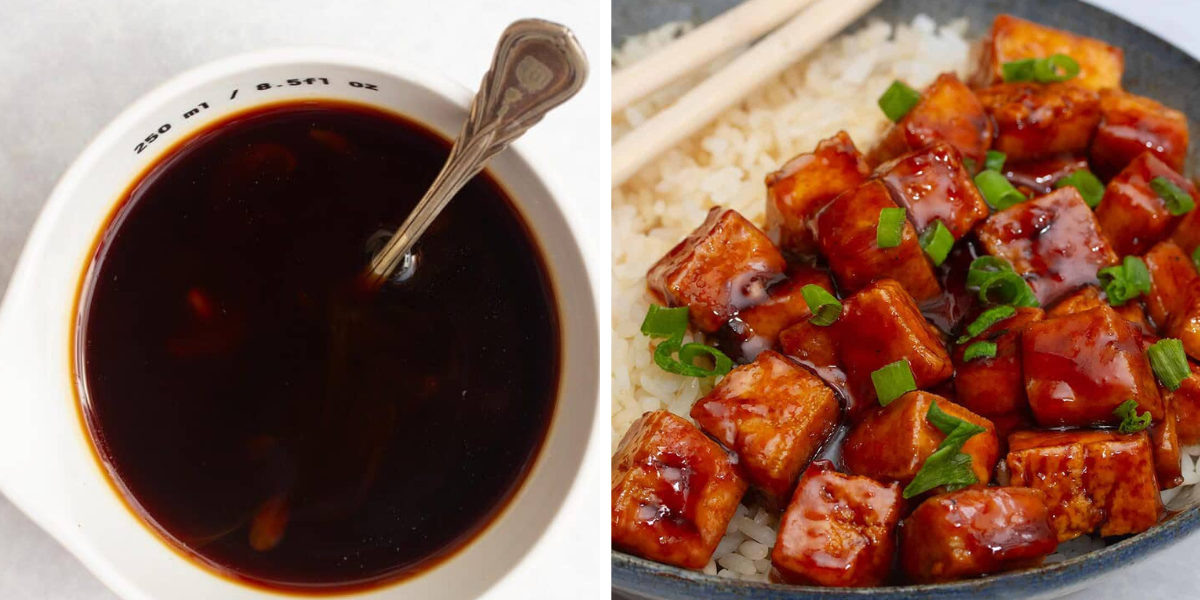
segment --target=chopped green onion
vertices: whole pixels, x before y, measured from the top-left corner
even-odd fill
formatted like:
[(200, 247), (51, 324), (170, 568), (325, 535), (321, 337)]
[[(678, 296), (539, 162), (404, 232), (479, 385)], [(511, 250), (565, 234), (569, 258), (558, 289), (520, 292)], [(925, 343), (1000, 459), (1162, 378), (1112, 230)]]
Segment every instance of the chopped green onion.
[(1138, 404), (1135, 400), (1131, 399), (1125, 401), (1112, 411), (1114, 415), (1122, 419), (1118, 429), (1122, 433), (1130, 434), (1144, 430), (1151, 425), (1151, 415), (1148, 410), (1139, 416), (1136, 411)]
[(1006, 154), (1002, 152), (991, 150), (986, 152), (985, 169), (998, 172), (1002, 172), (1003, 166), (1006, 160)]
[(1185, 379), (1189, 377), (1191, 373), (1181, 340), (1173, 338), (1163, 338), (1146, 349), (1147, 355), (1153, 371), (1164, 387), (1171, 391), (1177, 390)]
[(1063, 54), (1055, 54), (1046, 58), (1031, 58), (1008, 62), (1001, 66), (1004, 82), (1016, 82), (1035, 81), (1041, 83), (1052, 83), (1065, 81), (1076, 77), (1080, 71), (1080, 65), (1070, 56)]
[(932, 401), (926, 416), (927, 420), (946, 435), (934, 452), (927, 458), (918, 472), (903, 491), (903, 498), (908, 499), (943, 485), (946, 491), (954, 491), (979, 482), (972, 466), (973, 460), (970, 455), (962, 452), (962, 447), (971, 437), (987, 431), (987, 429), (945, 413)]
[(1147, 267), (1142, 259), (1135, 256), (1126, 256), (1122, 264), (1101, 269), (1098, 273), (1098, 277), (1107, 297), (1109, 304), (1115, 307), (1122, 306), (1131, 300), (1143, 294), (1148, 294), (1151, 289), (1150, 275)]
[(1090, 208), (1096, 208), (1104, 197), (1105, 188), (1098, 178), (1087, 169), (1080, 169), (1060, 179), (1054, 183), (1054, 188), (1058, 189), (1068, 186), (1076, 188)]
[[(732, 360), (726, 355), (715, 348), (703, 344), (695, 343), (682, 344), (682, 336), (674, 336), (658, 344), (653, 357), (656, 364), (664, 371), (686, 376), (703, 378), (727, 374), (732, 368)], [(714, 369), (708, 369), (694, 365), (692, 360), (700, 354), (708, 354), (714, 358)], [(676, 352), (680, 353), (678, 360), (673, 356)]]
[(974, 182), (987, 203), (995, 210), (1003, 210), (1026, 200), (1026, 196), (1014, 187), (1003, 174), (992, 170), (984, 170), (974, 177)]
[(883, 208), (880, 213), (877, 228), (877, 247), (882, 248), (890, 248), (899, 246), (902, 240), (906, 212), (905, 208)]
[(975, 171), (977, 164), (975, 160), (971, 158), (963, 158), (962, 162), (964, 167), (969, 173), (973, 173)]
[(1006, 305), (1000, 305), (986, 310), (982, 313), (971, 323), (967, 327), (964, 334), (957, 341), (958, 344), (962, 344), (979, 335), (998, 322), (1008, 319), (1016, 314), (1016, 308)]
[(652, 304), (641, 326), (641, 332), (648, 337), (673, 337), (677, 334), (681, 336), (687, 329), (689, 313), (688, 307), (668, 308)]
[[(664, 371), (692, 377), (708, 377), (727, 374), (732, 368), (732, 360), (726, 355), (715, 348), (699, 343), (683, 343), (683, 337), (687, 330), (688, 314), (688, 307), (667, 308), (652, 304), (649, 309), (641, 327), (642, 334), (652, 338), (669, 338), (657, 344), (653, 357), (656, 364)], [(694, 365), (694, 359), (703, 354), (711, 356), (714, 362), (713, 370)], [(679, 359), (673, 357), (678, 352)]]
[(1035, 307), (1039, 306), (1038, 300), (1026, 281), (1014, 272), (1000, 272), (987, 279), (979, 288), (979, 297), (981, 301), (993, 304), (1007, 304), (1017, 306)]
[(729, 372), (732, 368), (732, 361), (729, 357), (719, 350), (713, 347), (703, 344), (692, 342), (683, 345), (678, 352), (679, 360), (687, 366), (694, 366), (694, 360), (697, 356), (704, 355), (710, 356), (714, 362), (714, 366), (710, 373), (702, 376), (723, 375)]
[(871, 378), (880, 403), (884, 407), (904, 394), (917, 389), (909, 363), (906, 359), (900, 359), (881, 368), (871, 373)]
[(1033, 78), (1033, 69), (1034, 63), (1037, 59), (1031, 58), (1003, 63), (1001, 66), (1003, 78), (1005, 82), (1016, 82), (1031, 81)]
[(1013, 270), (1011, 265), (1005, 259), (991, 256), (982, 256), (973, 260), (969, 266), (966, 285), (970, 289), (978, 289), (989, 279), (997, 273), (1002, 272), (1010, 272)]
[(1200, 245), (1192, 252), (1191, 259), (1192, 257), (1193, 266), (1200, 272)]
[(878, 99), (878, 104), (888, 118), (894, 122), (900, 121), (921, 99), (921, 94), (897, 79)]
[(954, 236), (939, 218), (924, 230), (919, 238), (920, 245), (932, 261), (935, 266), (940, 266), (946, 259), (954, 243)]
[(1033, 67), (1033, 79), (1041, 83), (1052, 83), (1065, 81), (1073, 78), (1079, 74), (1080, 66), (1073, 58), (1064, 54), (1054, 54), (1047, 58), (1034, 61)]
[(997, 344), (993, 342), (983, 341), (972, 343), (964, 352), (963, 361), (968, 362), (977, 358), (990, 358), (995, 357), (997, 350)]
[(1150, 187), (1165, 203), (1169, 212), (1175, 216), (1180, 216), (1194, 209), (1194, 201), (1192, 196), (1164, 176), (1158, 176), (1151, 179)]
[(814, 284), (807, 284), (801, 289), (801, 293), (812, 315), (809, 320), (813, 325), (822, 326), (829, 326), (837, 320), (841, 313), (843, 306), (836, 298), (823, 288)]
[(938, 407), (935, 399), (931, 403), (925, 418), (945, 435), (951, 435), (964, 421), (945, 412)]

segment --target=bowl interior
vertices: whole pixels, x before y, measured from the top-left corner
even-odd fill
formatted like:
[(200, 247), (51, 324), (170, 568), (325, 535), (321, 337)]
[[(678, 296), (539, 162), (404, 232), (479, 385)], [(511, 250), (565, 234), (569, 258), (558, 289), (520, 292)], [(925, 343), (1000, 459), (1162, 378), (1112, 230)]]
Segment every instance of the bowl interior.
[[(910, 586), (848, 590), (732, 581), (663, 565), (614, 551), (612, 555), (613, 586), (632, 597), (679, 600), (694, 598), (740, 598), (871, 596), (877, 598), (939, 597), (950, 598), (1006, 596), (1056, 596), (1084, 586), (1092, 578), (1142, 558), (1200, 527), (1200, 486), (1186, 486), (1167, 505), (1175, 513), (1145, 533), (1118, 542), (1103, 549), (1052, 565), (985, 579), (933, 586)], [(1046, 2), (1038, 0), (989, 0), (968, 3), (957, 0), (886, 0), (846, 29), (853, 32), (874, 19), (903, 24), (923, 13), (940, 24), (967, 17), (971, 39), (983, 37), (996, 14), (1006, 13), (1102, 39), (1125, 50), (1124, 88), (1151, 97), (1188, 115), (1190, 130), (1196, 131), (1200, 108), (1200, 62), (1143, 29), (1102, 10), (1077, 0)], [(625, 39), (673, 21), (703, 22), (740, 3), (740, 0), (660, 0), (652, 2), (613, 0), (612, 43), (618, 47)], [(1195, 145), (1189, 148), (1187, 170), (1194, 175), (1200, 167), (1200, 156)]]
[[(74, 341), (73, 301), (95, 237), (128, 184), (175, 143), (214, 120), (261, 104), (320, 98), (358, 102), (405, 115), (452, 139), (465, 119), (470, 94), (460, 86), (431, 75), (333, 51), (298, 50), (269, 52), (230, 59), (189, 72), (150, 94), (111, 124), (69, 170), (45, 207), (24, 250), (0, 314), (0, 379), (14, 387), (0, 402), (5, 419), (0, 430), (0, 487), (15, 503), (64, 544), (117, 593), (128, 598), (260, 598), (272, 594), (232, 582), (179, 555), (129, 511), (104, 476), (76, 411), (69, 347)], [(402, 582), (358, 594), (374, 598), (475, 598), (520, 563), (552, 521), (576, 479), (597, 410), (599, 336), (596, 304), (580, 249), (557, 200), (517, 147), (493, 159), (490, 169), (516, 203), (544, 254), (559, 303), (562, 324), (562, 369), (557, 406), (546, 441), (524, 485), (504, 510), (479, 537), (442, 564)], [(287, 86), (289, 78), (317, 82)]]

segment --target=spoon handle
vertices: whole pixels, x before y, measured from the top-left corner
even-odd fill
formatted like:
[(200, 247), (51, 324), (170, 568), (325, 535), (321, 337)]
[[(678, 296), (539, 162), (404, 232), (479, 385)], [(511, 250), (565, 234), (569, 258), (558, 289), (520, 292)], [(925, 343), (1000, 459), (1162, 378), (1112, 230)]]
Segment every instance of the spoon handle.
[(527, 19), (514, 22), (504, 31), (496, 47), (490, 70), (484, 75), (480, 88), (473, 100), (468, 118), (454, 143), (447, 161), (428, 191), (384, 247), (373, 257), (366, 276), (372, 287), (380, 287), (406, 257), (418, 239), (450, 200), (467, 182), (486, 166), (489, 160), (541, 119), (548, 112), (571, 97), (582, 87), (587, 75), (588, 65), (581, 47), (569, 28), (543, 20)]

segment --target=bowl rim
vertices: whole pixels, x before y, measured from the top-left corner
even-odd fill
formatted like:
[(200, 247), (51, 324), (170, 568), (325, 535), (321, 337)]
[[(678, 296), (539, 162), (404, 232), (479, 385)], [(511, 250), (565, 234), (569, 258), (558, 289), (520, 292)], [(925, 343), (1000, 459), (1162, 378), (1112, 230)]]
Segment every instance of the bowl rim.
[[(468, 87), (443, 75), (430, 64), (334, 47), (314, 45), (271, 48), (234, 54), (186, 69), (138, 96), (94, 135), (62, 172), (37, 215), (22, 246), (0, 308), (0, 328), (13, 317), (15, 305), (25, 306), (36, 295), (39, 260), (31, 255), (50, 246), (49, 234), (75, 203), (69, 195), (83, 185), (106, 151), (114, 147), (147, 115), (182, 94), (219, 79), (259, 70), (298, 65), (320, 65), (376, 72), (423, 89), (449, 107), (467, 112), (474, 94)], [(590, 394), (568, 396), (567, 363), (588, 359), (588, 355), (570, 358), (564, 325), (557, 403), (547, 434), (527, 475), (509, 500), (470, 541), (433, 566), (399, 580), (337, 593), (340, 598), (389, 594), (394, 589), (444, 569), (503, 521), (525, 494), (553, 450), (553, 436), (562, 426), (563, 405), (570, 397), (591, 404), (572, 419), (589, 421), (581, 427), (589, 433), (571, 464), (572, 472), (562, 480), (563, 492), (541, 528), (510, 566), (477, 592), (484, 595), (527, 566), (543, 548), (548, 535), (573, 507), (594, 450), (601, 445), (597, 424), (605, 397), (598, 375)], [(531, 209), (511, 191), (513, 183), (493, 172), (515, 205), (544, 255), (552, 246), (569, 247), (584, 270), (581, 296), (590, 299), (591, 306), (575, 307), (592, 313), (588, 335), (599, 343), (603, 339), (598, 326), (604, 312), (596, 260), (588, 253), (587, 228), (546, 152), (531, 152), (527, 141), (517, 140), (508, 149), (518, 167), (528, 173), (521, 185), (540, 187), (554, 217), (563, 227), (553, 234), (538, 232), (529, 222)], [(37, 494), (20, 485), (3, 485), (0, 490), (12, 504), (79, 560), (85, 568), (121, 597), (147, 598), (143, 578), (127, 572), (101, 553), (102, 548), (89, 537), (74, 534), (75, 524), (62, 522), (61, 516), (39, 504)], [(198, 577), (218, 578), (265, 597), (294, 596), (295, 592), (245, 585), (192, 559)], [(551, 259), (548, 265), (562, 320), (568, 317), (563, 284)], [(223, 116), (289, 101), (277, 98), (257, 100), (246, 105), (219, 111)], [(387, 112), (397, 112), (429, 126), (418, 116), (364, 99), (348, 99), (343, 101), (376, 107)], [(68, 426), (76, 430), (92, 459), (96, 458), (86, 425), (72, 421)], [(124, 509), (139, 521), (143, 520), (116, 491), (107, 486), (99, 494), (116, 494)], [(151, 155), (150, 165), (176, 147), (177, 142), (166, 145), (164, 151)], [(97, 477), (110, 481), (99, 461), (93, 460)], [(180, 551), (164, 539), (155, 541), (177, 555)], [(144, 529), (161, 538), (148, 523), (138, 522)], [(56, 448), (75, 443), (69, 440), (52, 443)], [(599, 373), (598, 357), (593, 368)], [(579, 327), (589, 326), (583, 318)]]
[[(690, 599), (697, 591), (704, 590), (707, 598), (753, 600), (784, 597), (791, 598), (822, 597), (871, 598), (877, 600), (898, 600), (916, 597), (947, 599), (1008, 596), (1018, 592), (1025, 596), (1056, 595), (1085, 587), (1102, 576), (1144, 560), (1200, 529), (1200, 502), (1173, 513), (1147, 530), (1094, 550), (1054, 563), (1026, 569), (1004, 572), (980, 578), (932, 584), (916, 584), (854, 588), (844, 588), (735, 580), (659, 563), (613, 549), (610, 554), (613, 590), (648, 594), (652, 597)], [(1085, 13), (1083, 20), (1109, 19), (1185, 58), (1200, 71), (1200, 58), (1123, 16), (1085, 1), (1071, 2), (1072, 9)], [(876, 7), (835, 34), (835, 38), (860, 29), (871, 20), (879, 20)], [(996, 14), (1006, 12), (1002, 5), (991, 10)], [(1199, 482), (1193, 488), (1200, 490)]]
[(708, 598), (818, 597), (835, 597), (885, 599), (988, 597), (996, 596), (1020, 589), (1022, 593), (1031, 596), (1081, 586), (1099, 576), (1136, 563), (1171, 545), (1200, 526), (1200, 506), (1193, 506), (1158, 523), (1150, 529), (1101, 548), (1054, 563), (1028, 569), (1005, 572), (981, 578), (942, 583), (854, 588), (843, 588), (734, 580), (662, 564), (615, 550), (612, 554), (613, 587), (618, 590), (636, 592), (647, 590), (652, 581), (656, 592), (664, 585), (676, 595), (663, 598), (682, 597), (700, 587), (716, 593)]

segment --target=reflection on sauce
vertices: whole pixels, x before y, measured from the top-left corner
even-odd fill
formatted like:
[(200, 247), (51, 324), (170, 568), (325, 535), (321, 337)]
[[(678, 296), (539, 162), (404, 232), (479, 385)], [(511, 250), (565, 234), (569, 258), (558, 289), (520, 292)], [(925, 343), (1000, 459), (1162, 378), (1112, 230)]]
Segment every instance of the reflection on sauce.
[(82, 368), (87, 421), (99, 453), (133, 506), (167, 537), (215, 568), (258, 585), (295, 591), (328, 592), (377, 584), (415, 573), (454, 552), (485, 527), (519, 487), (545, 437), (558, 386), (559, 332), (556, 307), (544, 265), (520, 218), (494, 181), (483, 174), (465, 187), (420, 241), (421, 263), (408, 280), (371, 295), (356, 294), (354, 285), (370, 254), (365, 244), (377, 231), (396, 227), (430, 184), (448, 154), (446, 142), (407, 120), (353, 105), (310, 101), (241, 114), (198, 134), (149, 171), (133, 188), (101, 238), (81, 304)]

